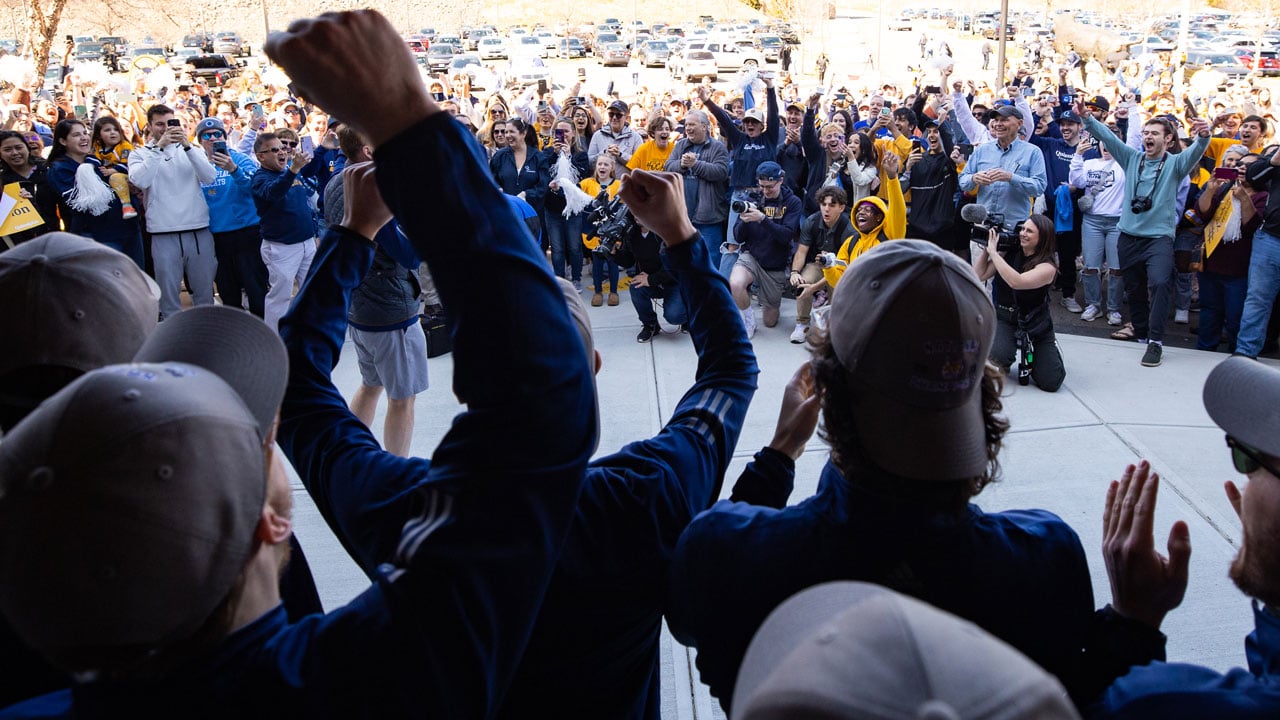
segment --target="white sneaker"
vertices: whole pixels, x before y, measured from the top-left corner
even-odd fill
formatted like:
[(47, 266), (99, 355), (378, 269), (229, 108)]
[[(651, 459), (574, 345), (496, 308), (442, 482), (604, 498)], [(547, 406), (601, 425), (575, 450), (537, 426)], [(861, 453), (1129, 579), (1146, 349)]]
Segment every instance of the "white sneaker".
[(748, 339), (752, 339), (756, 329), (756, 322), (753, 307), (750, 307), (745, 310), (740, 310), (746, 328), (746, 332)]
[(1084, 310), (1081, 316), (1081, 320), (1088, 322), (1091, 322), (1100, 316), (1101, 312), (1097, 306), (1093, 305), (1088, 305)]
[(1081, 313), (1083, 309), (1075, 299), (1074, 297), (1064, 297), (1061, 302), (1062, 306), (1072, 313)]
[(1189, 310), (1175, 310), (1174, 322), (1180, 324), (1189, 324)]
[(1112, 311), (1108, 313), (1107, 317), (1107, 321), (1109, 325), (1118, 326), (1122, 324), (1122, 317), (1120, 313)]
[(807, 334), (809, 328), (808, 324), (803, 324), (797, 323), (793, 331), (790, 336), (790, 342), (793, 344), (800, 344), (805, 342)]

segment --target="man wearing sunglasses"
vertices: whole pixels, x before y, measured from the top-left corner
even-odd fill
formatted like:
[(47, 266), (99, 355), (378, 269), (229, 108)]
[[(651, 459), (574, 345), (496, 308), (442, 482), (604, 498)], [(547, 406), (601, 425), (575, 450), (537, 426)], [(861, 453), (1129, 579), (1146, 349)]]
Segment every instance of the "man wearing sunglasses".
[(596, 157), (603, 153), (607, 153), (613, 156), (617, 165), (625, 166), (642, 143), (640, 135), (627, 125), (629, 110), (627, 103), (615, 99), (607, 108), (608, 122), (593, 135), (588, 150), (589, 162), (593, 167)]
[(147, 129), (150, 135), (149, 143), (132, 151), (128, 161), (130, 182), (146, 192), (146, 225), (152, 236), (151, 250), (156, 280), (161, 289), (160, 316), (162, 320), (181, 311), (181, 291), (184, 274), (193, 305), (213, 305), (213, 287), (217, 263), (214, 240), (209, 228), (210, 216), (201, 185), (215, 181), (216, 171), (201, 148), (193, 144), (172, 109), (164, 105), (155, 105), (147, 111)]
[[(1242, 491), (1231, 480), (1225, 483), (1226, 496), (1243, 523), (1242, 544), (1230, 567), (1229, 576), (1252, 601), (1256, 629), (1245, 640), (1248, 668), (1235, 668), (1224, 674), (1208, 668), (1167, 662), (1136, 663), (1106, 691), (1085, 717), (1200, 718), (1280, 718), (1280, 531), (1280, 417), (1275, 410), (1280, 400), (1280, 371), (1246, 358), (1232, 357), (1215, 367), (1206, 381), (1202, 396), (1208, 414), (1225, 432), (1235, 469), (1249, 479)], [(1131, 465), (1118, 483), (1112, 483), (1104, 516), (1104, 555), (1115, 598), (1112, 604), (1117, 613), (1157, 630), (1165, 614), (1179, 605), (1186, 589), (1190, 542), (1186, 523), (1176, 522), (1169, 536), (1169, 559), (1155, 552), (1152, 522), (1159, 479), (1144, 462), (1136, 468)]]
[(267, 268), (269, 285), (264, 304), (264, 320), (274, 331), (291, 301), (295, 282), (300, 286), (306, 276), (316, 252), (315, 229), (309, 201), (311, 190), (299, 180), (298, 175), (310, 160), (310, 156), (286, 145), (284, 140), (276, 133), (260, 133), (255, 140), (254, 150), (261, 168), (253, 177), (251, 188), (262, 231), (261, 256)]
[(247, 309), (259, 317), (263, 317), (268, 274), (261, 256), (262, 234), (251, 190), (252, 178), (259, 166), (250, 156), (230, 148), (225, 125), (218, 117), (208, 117), (197, 125), (197, 138), (216, 171), (215, 180), (201, 185), (210, 214), (210, 228), (213, 235), (218, 262), (215, 280), (222, 303), (227, 306)]

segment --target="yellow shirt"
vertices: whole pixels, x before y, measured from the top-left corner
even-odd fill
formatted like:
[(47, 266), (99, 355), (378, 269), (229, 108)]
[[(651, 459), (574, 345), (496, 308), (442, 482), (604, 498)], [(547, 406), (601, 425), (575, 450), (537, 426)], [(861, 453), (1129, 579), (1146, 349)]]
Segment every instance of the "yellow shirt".
[(666, 149), (659, 149), (655, 141), (649, 140), (638, 147), (627, 164), (628, 168), (633, 170), (638, 169), (656, 172), (661, 171), (674, 148), (674, 143), (668, 142)]
[[(615, 197), (620, 188), (620, 181), (615, 179), (610, 184), (607, 188), (603, 188), (594, 177), (589, 177), (580, 181), (579, 185), (581, 189), (593, 198), (597, 197), (602, 189), (606, 189), (611, 199)], [(582, 236), (584, 245), (589, 249), (594, 249), (600, 242), (598, 237), (589, 236), (587, 232), (583, 232)], [(584, 223), (585, 226), (590, 223)]]

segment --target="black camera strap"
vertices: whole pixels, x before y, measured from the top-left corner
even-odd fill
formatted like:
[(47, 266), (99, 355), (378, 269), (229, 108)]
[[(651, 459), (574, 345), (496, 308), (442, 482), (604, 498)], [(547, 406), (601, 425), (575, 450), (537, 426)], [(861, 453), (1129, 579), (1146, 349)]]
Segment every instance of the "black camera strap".
[(1159, 161), (1152, 183), (1152, 187), (1150, 193), (1146, 196), (1138, 195), (1138, 189), (1142, 180), (1142, 172), (1146, 164), (1146, 157), (1140, 159), (1139, 175), (1136, 181), (1134, 190), (1135, 200), (1144, 197), (1149, 198), (1153, 196), (1158, 184), (1163, 168), (1170, 153), (1166, 151)]

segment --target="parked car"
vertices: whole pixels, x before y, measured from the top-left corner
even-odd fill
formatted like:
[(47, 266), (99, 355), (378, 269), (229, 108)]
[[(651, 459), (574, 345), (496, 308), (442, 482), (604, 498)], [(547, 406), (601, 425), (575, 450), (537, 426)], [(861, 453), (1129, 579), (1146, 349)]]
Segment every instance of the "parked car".
[(903, 13), (895, 17), (889, 19), (887, 25), (887, 29), (891, 31), (911, 31), (913, 26), (913, 21), (910, 13), (904, 11)]
[(707, 78), (714, 82), (718, 80), (719, 69), (717, 64), (715, 55), (709, 51), (691, 49), (682, 54), (675, 65), (669, 63), (668, 68), (673, 76), (681, 79), (687, 83)]
[(568, 38), (564, 38), (559, 41), (556, 54), (561, 58), (582, 58), (586, 57), (587, 51), (581, 40), (575, 36)]
[(239, 33), (231, 31), (222, 31), (214, 34), (213, 45), (213, 53), (226, 54), (238, 57), (246, 57), (250, 55), (250, 49), (248, 43), (243, 41)]
[(191, 33), (184, 36), (180, 46), (185, 47), (195, 47), (204, 50), (211, 50), (212, 46), (212, 37), (207, 33)]
[(465, 73), (470, 79), (472, 89), (498, 89), (495, 76), (483, 64), (480, 58), (477, 54), (468, 53), (455, 55), (448, 68), (448, 74), (452, 76)]
[(687, 47), (688, 51), (699, 50), (705, 50), (711, 52), (715, 58), (718, 71), (761, 67), (764, 63), (763, 56), (759, 51), (742, 48), (731, 42), (698, 40), (690, 42)]
[(509, 55), (506, 43), (502, 38), (495, 36), (484, 36), (479, 42), (478, 49), (481, 60), (502, 59), (508, 59)]
[(473, 28), (466, 35), (468, 49), (472, 51), (478, 51), (480, 42), (487, 37), (493, 37), (497, 35), (485, 28)]
[(428, 56), (429, 49), (426, 42), (418, 39), (410, 39), (405, 41), (414, 59), (421, 64), (425, 62)]
[(779, 62), (780, 57), (780, 53), (784, 45), (782, 39), (776, 35), (760, 35), (758, 38), (760, 49), (766, 62)]
[(527, 34), (512, 36), (509, 46), (509, 52), (512, 57), (544, 57), (546, 54), (542, 41), (536, 36)]
[(220, 87), (230, 80), (240, 75), (240, 68), (229, 55), (221, 54), (205, 54), (188, 58), (186, 68), (196, 80), (204, 80), (207, 86), (211, 88)]
[(1275, 50), (1247, 48), (1236, 48), (1234, 53), (1242, 65), (1251, 70), (1256, 69), (1259, 74), (1266, 76), (1275, 76), (1280, 75), (1280, 57)]
[(1250, 70), (1234, 55), (1229, 53), (1210, 53), (1188, 52), (1184, 68), (1189, 73), (1209, 67), (1222, 74), (1228, 82), (1241, 79), (1250, 74)]
[(635, 56), (641, 63), (644, 67), (656, 67), (665, 66), (670, 53), (670, 48), (666, 42), (661, 40), (649, 40), (641, 45), (637, 51)]
[(631, 53), (624, 43), (610, 43), (604, 47), (600, 56), (600, 61), (603, 66), (608, 67), (625, 67), (629, 65), (631, 57)]
[(544, 30), (535, 31), (535, 36), (542, 42), (544, 50), (543, 57), (547, 57), (557, 49), (558, 39), (554, 33)]
[(599, 32), (596, 36), (592, 46), (592, 53), (598, 57), (602, 56), (605, 47), (610, 44), (623, 42), (618, 34), (613, 32)]
[(437, 42), (431, 45), (427, 53), (427, 67), (434, 72), (442, 72), (447, 70), (455, 55), (455, 47), (449, 44)]
[(510, 61), (506, 73), (507, 79), (522, 88), (537, 84), (541, 81), (546, 81), (550, 86), (552, 79), (552, 74), (550, 69), (539, 56), (517, 56)]
[(74, 58), (76, 62), (100, 62), (103, 58), (103, 54), (102, 50), (103, 44), (99, 42), (94, 41), (90, 42), (81, 42), (76, 44), (74, 52)]
[[(185, 67), (188, 59), (203, 54), (199, 48), (190, 47), (176, 48), (175, 53), (167, 58), (168, 65), (175, 70), (179, 70)], [(149, 48), (136, 48), (134, 51), (134, 59), (143, 55), (155, 55), (164, 60), (164, 48), (154, 47)]]

